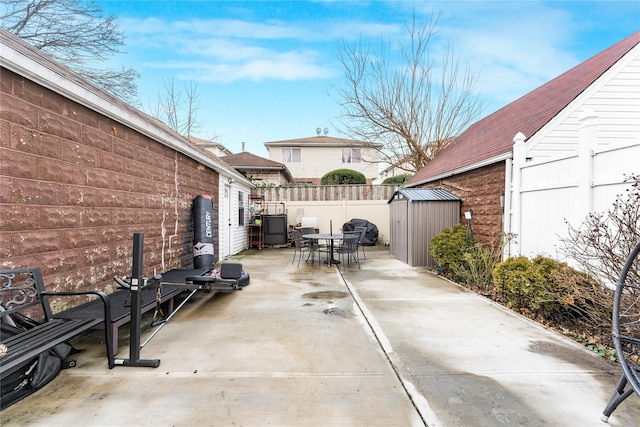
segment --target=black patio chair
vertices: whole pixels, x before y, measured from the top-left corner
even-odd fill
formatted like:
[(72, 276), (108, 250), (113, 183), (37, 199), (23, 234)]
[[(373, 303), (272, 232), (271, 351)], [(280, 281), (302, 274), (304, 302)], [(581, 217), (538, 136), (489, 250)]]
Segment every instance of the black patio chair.
[(293, 242), (294, 252), (292, 260), (292, 264), (294, 264), (297, 255), (298, 257), (298, 262), (297, 266), (299, 267), (301, 258), (304, 253), (308, 253), (306, 261), (304, 262), (308, 262), (309, 258), (312, 258), (312, 262), (314, 262), (315, 255), (314, 244), (312, 240), (303, 238), (301, 230), (295, 230), (293, 233)]
[(366, 261), (366, 255), (364, 249), (364, 242), (365, 236), (367, 229), (365, 226), (356, 226), (353, 230), (357, 233), (359, 233), (358, 246), (363, 249), (362, 250), (363, 256)]
[[(318, 259), (319, 265), (322, 261), (322, 257), (321, 254), (325, 253), (327, 261), (329, 255), (330, 249), (328, 245), (317, 240), (311, 240), (310, 244), (314, 252), (318, 254)], [(316, 234), (316, 229), (312, 227), (300, 227), (300, 231), (302, 235), (309, 234)], [(315, 259), (315, 253), (314, 256)]]
[(334, 250), (339, 256), (343, 264), (345, 255), (347, 259), (347, 264), (350, 265), (351, 258), (357, 263), (359, 268), (360, 268), (358, 253), (358, 245), (359, 233), (353, 232), (344, 232), (342, 240), (338, 248)]

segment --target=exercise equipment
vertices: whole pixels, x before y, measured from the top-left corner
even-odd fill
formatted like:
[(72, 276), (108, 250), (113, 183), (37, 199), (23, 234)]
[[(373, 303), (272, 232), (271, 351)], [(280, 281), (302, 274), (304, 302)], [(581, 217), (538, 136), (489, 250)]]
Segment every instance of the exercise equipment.
[(156, 368), (160, 366), (160, 359), (140, 359), (140, 352), (141, 348), (140, 344), (141, 322), (141, 300), (140, 295), (141, 287), (147, 285), (147, 280), (142, 276), (143, 264), (143, 243), (144, 237), (143, 233), (134, 233), (133, 238), (132, 272), (128, 286), (131, 298), (130, 342), (129, 355), (129, 359), (115, 359), (115, 366), (152, 367)]
[(195, 268), (213, 268), (215, 260), (214, 255), (213, 224), (213, 202), (211, 196), (207, 195), (199, 195), (194, 199), (193, 206), (194, 236), (193, 243), (193, 262)]
[[(129, 359), (115, 359), (115, 366), (152, 367), (156, 368), (160, 366), (160, 359), (140, 359), (140, 351), (191, 298), (197, 292), (203, 290), (209, 292), (229, 292), (240, 291), (245, 286), (249, 284), (250, 278), (248, 273), (243, 270), (241, 263), (222, 263), (219, 270), (208, 267), (203, 267), (191, 269), (176, 269), (170, 270), (149, 280), (142, 276), (143, 245), (143, 233), (134, 233), (133, 240), (133, 248), (132, 273), (128, 283), (119, 278), (113, 278), (121, 287), (129, 289), (130, 295), (130, 352)], [(171, 286), (185, 289), (190, 292), (173, 312), (166, 318), (161, 311), (160, 301), (158, 301), (151, 326), (159, 326), (141, 345), (141, 303), (140, 294), (142, 287), (155, 285), (157, 286), (156, 295), (160, 295), (162, 286)], [(162, 315), (162, 320), (156, 320), (158, 314)]]

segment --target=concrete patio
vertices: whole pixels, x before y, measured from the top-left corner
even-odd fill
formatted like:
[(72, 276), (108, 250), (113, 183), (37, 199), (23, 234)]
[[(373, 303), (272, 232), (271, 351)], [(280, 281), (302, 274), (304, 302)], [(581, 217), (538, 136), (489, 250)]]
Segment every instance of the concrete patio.
[[(498, 425), (539, 426), (607, 426), (599, 418), (621, 374), (620, 366), (594, 355), (576, 343), (421, 268), (412, 268), (392, 258), (385, 247), (366, 248), (367, 259), (356, 265), (333, 267), (301, 264), (299, 268), (291, 264), (292, 249), (277, 248), (247, 251), (231, 259), (242, 263), (251, 276), (251, 285), (234, 294), (198, 294), (141, 350), (141, 358), (162, 360), (159, 368), (118, 367), (108, 370), (99, 330), (77, 341), (75, 346), (86, 350), (76, 356), (78, 367), (64, 371), (48, 386), (0, 413), (1, 425), (84, 426), (200, 426), (494, 426)], [(621, 404), (608, 421), (611, 426), (637, 426), (640, 422), (640, 399), (634, 395)], [(121, 328), (119, 358), (128, 358), (128, 326)], [(142, 340), (151, 334), (146, 315)]]

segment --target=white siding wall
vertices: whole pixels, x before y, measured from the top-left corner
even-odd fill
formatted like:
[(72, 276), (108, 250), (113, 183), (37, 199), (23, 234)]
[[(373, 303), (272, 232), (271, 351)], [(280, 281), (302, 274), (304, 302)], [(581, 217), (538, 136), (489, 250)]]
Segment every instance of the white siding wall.
[[(236, 184), (232, 184), (231, 189), (232, 211), (231, 231), (232, 235), (231, 250), (233, 255), (247, 248), (248, 223), (250, 214), (249, 209), (249, 197), (250, 189)], [(240, 225), (239, 215), (240, 217), (239, 209), (240, 205), (239, 194), (241, 194), (244, 210), (244, 218), (243, 225)]]
[(591, 86), (537, 134), (527, 150), (527, 157), (535, 159), (542, 157), (555, 157), (559, 155), (575, 153), (578, 148), (579, 142), (580, 119), (585, 111), (592, 111), (597, 115), (599, 145), (620, 144), (636, 141), (640, 132), (640, 46), (638, 46), (617, 63), (602, 77)]
[[(219, 211), (219, 260), (223, 260), (247, 248), (247, 226), (249, 215), (249, 206), (248, 197), (250, 192), (250, 188), (236, 182), (228, 184), (228, 177), (221, 176), (219, 188), (220, 189), (218, 209)], [(239, 192), (243, 192), (243, 196), (245, 211), (245, 217), (244, 226), (239, 226)]]

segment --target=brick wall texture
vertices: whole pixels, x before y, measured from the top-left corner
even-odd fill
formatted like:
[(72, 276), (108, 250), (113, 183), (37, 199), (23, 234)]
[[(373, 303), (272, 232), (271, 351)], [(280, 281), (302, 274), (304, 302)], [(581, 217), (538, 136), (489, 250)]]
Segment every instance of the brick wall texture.
[(483, 244), (488, 245), (494, 243), (501, 234), (503, 229), (503, 220), (500, 196), (504, 194), (505, 188), (505, 161), (494, 164), (432, 182), (423, 187), (428, 188), (443, 188), (463, 199), (461, 207), (461, 224), (467, 225), (464, 215), (465, 211), (471, 208), (473, 212), (472, 226), (474, 237)]
[[(192, 199), (199, 194), (210, 194), (218, 204), (218, 173), (150, 138), (3, 68), (0, 72), (0, 268), (41, 267), (48, 290), (100, 289), (110, 292), (114, 289), (113, 275), (131, 275), (132, 236), (136, 232), (144, 233), (144, 275), (149, 276), (174, 268), (192, 266)], [(217, 216), (214, 211), (214, 238), (217, 258)]]

